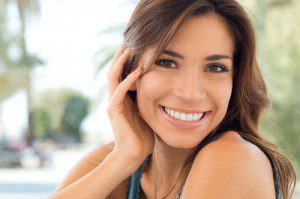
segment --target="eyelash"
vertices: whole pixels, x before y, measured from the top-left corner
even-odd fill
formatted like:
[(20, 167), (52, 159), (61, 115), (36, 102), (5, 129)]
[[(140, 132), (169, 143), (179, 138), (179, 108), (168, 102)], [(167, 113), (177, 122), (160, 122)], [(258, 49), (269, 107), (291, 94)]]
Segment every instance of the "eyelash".
[[(221, 69), (222, 70), (216, 71), (217, 70), (211, 71), (212, 70), (207, 70), (205, 71), (211, 72), (220, 73), (229, 71), (226, 66), (223, 65), (218, 63), (211, 63), (213, 64), (209, 64), (206, 68), (206, 69), (210, 67), (217, 67)], [(165, 68), (175, 68), (173, 67), (159, 65), (162, 63), (166, 63), (167, 62), (172, 63), (177, 65), (177, 62), (169, 59), (160, 59), (156, 61), (155, 60), (155, 64)]]

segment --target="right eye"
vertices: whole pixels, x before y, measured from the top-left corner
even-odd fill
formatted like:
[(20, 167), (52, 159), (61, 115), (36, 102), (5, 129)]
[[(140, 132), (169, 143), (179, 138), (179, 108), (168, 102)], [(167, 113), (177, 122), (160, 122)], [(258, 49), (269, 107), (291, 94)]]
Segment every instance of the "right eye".
[[(162, 67), (169, 68), (175, 68), (176, 66), (177, 63), (175, 61), (168, 59), (160, 59), (154, 62), (156, 63), (154, 64), (158, 65)], [(172, 67), (172, 64), (176, 65), (175, 66), (175, 67)]]

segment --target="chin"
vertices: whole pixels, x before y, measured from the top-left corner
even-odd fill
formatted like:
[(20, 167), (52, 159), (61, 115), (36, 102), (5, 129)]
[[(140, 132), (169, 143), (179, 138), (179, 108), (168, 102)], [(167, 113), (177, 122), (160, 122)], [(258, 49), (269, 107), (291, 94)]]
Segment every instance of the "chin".
[(197, 143), (197, 139), (196, 139), (192, 137), (188, 137), (184, 138), (177, 136), (171, 136), (169, 135), (161, 136), (157, 134), (159, 140), (163, 141), (166, 144), (171, 147), (181, 149), (192, 149), (198, 146), (198, 145), (201, 141), (200, 139)]

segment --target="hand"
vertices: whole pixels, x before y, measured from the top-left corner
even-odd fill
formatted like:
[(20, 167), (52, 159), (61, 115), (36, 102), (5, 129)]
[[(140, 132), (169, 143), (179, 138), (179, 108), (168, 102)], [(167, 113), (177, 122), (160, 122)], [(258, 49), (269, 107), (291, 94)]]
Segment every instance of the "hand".
[(113, 150), (136, 161), (143, 161), (148, 155), (152, 153), (154, 145), (154, 133), (144, 120), (138, 115), (138, 109), (136, 104), (132, 100), (127, 93), (131, 86), (141, 77), (143, 69), (142, 66), (138, 66), (137, 69), (132, 72), (121, 82), (121, 75), (123, 71), (123, 67), (130, 55), (130, 50), (128, 49), (124, 50), (125, 46), (123, 43), (122, 45), (115, 55), (111, 67), (107, 73), (109, 94), (109, 104), (107, 108), (107, 112), (111, 123), (115, 138), (115, 146)]

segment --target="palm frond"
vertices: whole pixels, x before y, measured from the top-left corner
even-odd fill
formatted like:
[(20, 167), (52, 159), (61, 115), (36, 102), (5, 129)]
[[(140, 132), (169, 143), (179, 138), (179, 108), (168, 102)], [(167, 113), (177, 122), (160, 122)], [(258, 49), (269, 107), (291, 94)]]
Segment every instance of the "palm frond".
[(107, 46), (98, 50), (95, 54), (95, 56), (94, 56), (97, 61), (96, 60), (96, 65), (97, 67), (95, 75), (98, 75), (108, 63), (112, 60), (117, 49), (117, 46)]
[(125, 26), (125, 24), (123, 23), (116, 23), (118, 24), (111, 25), (100, 31), (98, 34), (100, 36), (107, 34), (111, 34), (116, 33), (114, 34), (119, 34), (124, 30)]

